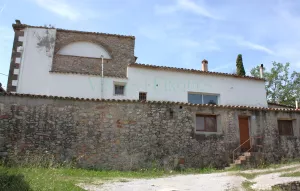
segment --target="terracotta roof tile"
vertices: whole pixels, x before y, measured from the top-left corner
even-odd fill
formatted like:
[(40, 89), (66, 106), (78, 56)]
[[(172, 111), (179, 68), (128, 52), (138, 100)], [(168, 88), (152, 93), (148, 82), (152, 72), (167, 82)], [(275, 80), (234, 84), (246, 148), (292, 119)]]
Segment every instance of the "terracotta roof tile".
[(113, 34), (108, 33), (94, 32), (81, 31), (75, 30), (70, 30), (58, 28), (54, 28), (42, 26), (33, 26), (25, 24), (14, 24), (11, 26), (15, 29), (23, 29), (27, 27), (30, 28), (37, 28), (52, 29), (56, 29), (58, 31), (70, 32), (74, 33), (78, 33), (93, 34), (101, 35), (112, 36), (128, 38), (135, 39), (135, 36), (129, 35)]
[(132, 67), (141, 67), (145, 68), (161, 70), (165, 70), (181, 72), (199, 73), (200, 74), (213, 75), (226, 76), (238, 78), (245, 79), (257, 80), (261, 81), (265, 81), (265, 79), (256, 77), (248, 76), (241, 76), (234, 74), (224, 73), (218, 72), (206, 71), (191, 69), (184, 68), (180, 68), (164, 66), (160, 66), (152, 65), (137, 63), (132, 63), (127, 66)]
[(105, 99), (85, 98), (71, 97), (53, 96), (29, 94), (6, 93), (5, 93), (1, 95), (0, 96), (6, 96), (25, 97), (44, 98), (49, 99), (53, 99), (74, 100), (85, 101), (106, 102), (134, 102), (159, 104), (165, 103), (175, 105), (193, 106), (204, 107), (225, 108), (230, 108), (243, 109), (254, 110), (275, 111), (287, 111), (300, 112), (300, 109), (288, 108), (273, 108), (255, 107), (251, 106), (235, 105), (222, 105), (202, 104), (195, 104), (184, 102), (177, 102), (165, 101), (167, 102), (161, 101), (155, 101), (151, 100), (147, 101), (134, 100), (126, 99)]
[(288, 105), (271, 102), (268, 102), (268, 105), (272, 105), (285, 107), (290, 108), (295, 108), (295, 106)]

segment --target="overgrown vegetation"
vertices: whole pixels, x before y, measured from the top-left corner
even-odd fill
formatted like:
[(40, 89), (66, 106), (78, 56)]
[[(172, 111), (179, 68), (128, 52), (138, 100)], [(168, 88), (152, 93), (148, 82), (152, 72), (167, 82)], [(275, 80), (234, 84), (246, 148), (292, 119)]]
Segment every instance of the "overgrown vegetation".
[[(284, 63), (286, 64), (275, 62), (272, 63), (272, 68), (271, 68), (267, 71), (265, 67), (264, 69), (264, 77), (266, 80), (266, 84), (267, 98), (269, 102), (271, 102), (295, 106), (295, 102), (296, 100), (300, 101), (300, 72), (292, 71), (291, 73), (290, 68), (290, 63)], [(259, 77), (260, 75), (260, 67), (258, 66), (254, 68), (250, 72), (252, 76)]]

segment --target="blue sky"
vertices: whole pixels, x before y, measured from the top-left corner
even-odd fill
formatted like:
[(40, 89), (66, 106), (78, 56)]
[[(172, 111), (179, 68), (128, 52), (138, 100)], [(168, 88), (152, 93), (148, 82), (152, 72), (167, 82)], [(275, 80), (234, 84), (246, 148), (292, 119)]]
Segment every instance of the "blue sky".
[[(245, 68), (248, 75), (251, 68), (262, 63), (267, 67), (271, 65), (272, 61), (285, 62), (290, 62), (293, 70), (300, 71), (300, 0), (294, 0), (209, 0), (153, 0), (149, 1), (141, 0), (0, 0), (0, 73), (8, 74), (14, 32), (11, 26), (15, 19), (20, 19), (22, 23), (39, 26), (46, 24), (51, 24), (58, 28), (102, 32), (117, 34), (132, 35), (136, 36), (135, 54), (138, 58), (137, 62), (149, 64), (199, 69), (201, 68), (201, 62), (204, 58), (209, 61), (209, 70), (232, 73), (235, 69), (235, 61), (238, 54), (242, 54)], [(7, 77), (0, 74), (0, 82), (6, 87)]]

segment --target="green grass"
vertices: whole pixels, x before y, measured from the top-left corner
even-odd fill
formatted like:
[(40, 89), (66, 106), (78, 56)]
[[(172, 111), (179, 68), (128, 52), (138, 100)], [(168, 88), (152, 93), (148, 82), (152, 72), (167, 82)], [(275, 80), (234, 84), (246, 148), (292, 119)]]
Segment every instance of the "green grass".
[(296, 169), (294, 167), (283, 169), (273, 170), (261, 172), (249, 173), (239, 172), (235, 174), (241, 176), (242, 176), (249, 180), (253, 179), (258, 176), (261, 175), (275, 173), (290, 171)]
[(254, 184), (256, 183), (249, 181), (246, 181), (242, 182), (242, 184), (243, 188), (247, 191), (253, 191), (255, 190), (250, 187)]
[[(117, 181), (126, 182), (132, 178), (154, 178), (173, 175), (184, 174), (198, 174), (220, 172), (239, 170), (239, 168), (234, 168), (227, 170), (217, 170), (213, 168), (191, 169), (187, 169), (180, 171), (167, 171), (156, 169), (141, 169), (138, 171), (112, 171), (90, 170), (67, 167), (58, 167), (54, 168), (50, 167), (44, 168), (38, 165), (34, 166), (10, 167), (0, 165), (0, 191), (14, 191), (18, 190), (27, 191), (46, 191), (50, 190), (61, 191), (84, 191), (75, 184), (81, 183), (102, 184), (108, 181)], [(248, 173), (244, 173), (240, 171), (235, 174), (245, 177), (249, 180), (254, 178), (259, 175), (277, 172), (282, 172), (292, 170), (294, 168), (290, 168), (286, 169), (280, 169), (266, 172)], [(244, 187), (250, 187), (252, 185), (250, 181), (245, 181), (243, 184)], [(288, 174), (285, 176), (300, 176), (300, 171), (299, 173)]]
[(204, 173), (209, 173), (216, 172), (216, 170), (211, 168), (195, 169), (187, 169), (183, 171), (167, 171), (152, 169), (154, 170), (147, 170), (143, 169), (139, 171), (124, 172), (118, 171), (103, 171), (91, 170), (68, 168), (52, 168), (30, 167), (14, 167), (10, 168), (8, 167), (0, 166), (0, 191), (13, 191), (17, 190), (32, 191), (47, 191), (51, 190), (60, 191), (83, 191), (80, 187), (76, 186), (76, 184), (81, 183), (86, 183), (101, 184), (107, 181), (119, 181), (124, 182), (129, 181), (125, 179), (136, 178), (153, 178), (171, 175), (181, 174)]
[(290, 173), (286, 173), (281, 175), (281, 177), (300, 177), (300, 172), (294, 172)]

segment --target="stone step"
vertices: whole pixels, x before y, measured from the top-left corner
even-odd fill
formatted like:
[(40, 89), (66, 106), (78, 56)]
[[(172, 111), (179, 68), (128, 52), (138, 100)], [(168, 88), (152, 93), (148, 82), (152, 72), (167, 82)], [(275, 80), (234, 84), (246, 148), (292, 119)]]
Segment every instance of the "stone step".
[(235, 163), (233, 164), (241, 164), (242, 163), (241, 160), (235, 160)]
[(239, 156), (239, 158), (237, 159), (242, 160), (246, 160), (246, 156)]
[(243, 156), (250, 157), (251, 156), (251, 152), (245, 152), (243, 155)]

